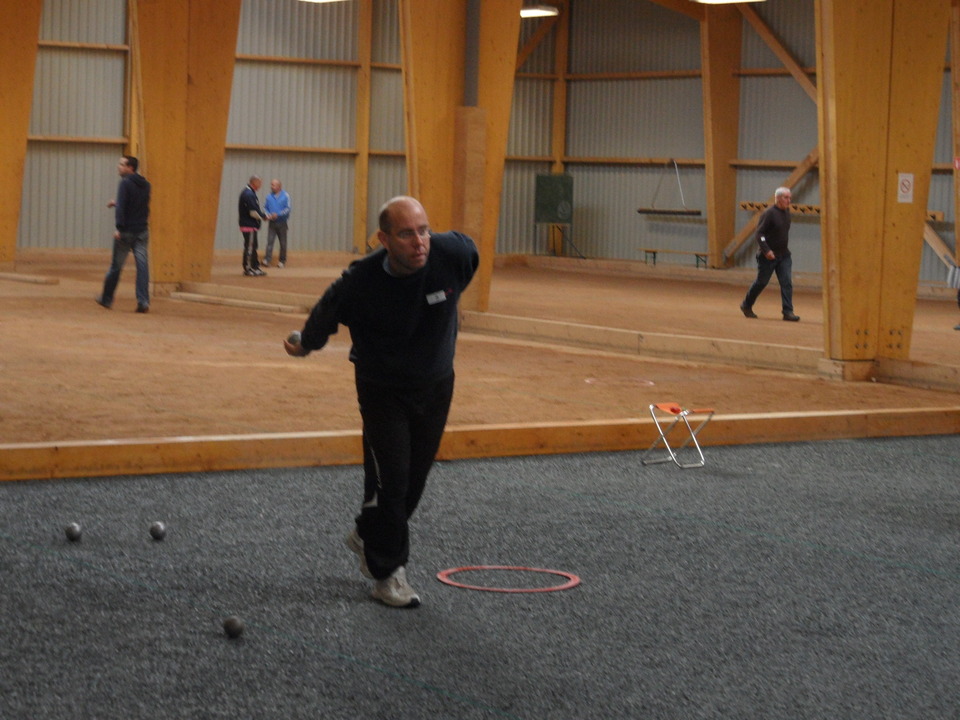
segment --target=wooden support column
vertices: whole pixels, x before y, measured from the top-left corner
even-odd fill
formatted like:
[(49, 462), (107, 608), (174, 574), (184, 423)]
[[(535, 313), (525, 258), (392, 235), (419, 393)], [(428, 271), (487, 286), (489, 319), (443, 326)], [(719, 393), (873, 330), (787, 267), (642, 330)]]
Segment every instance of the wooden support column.
[(211, 269), (241, 0), (137, 0), (138, 45), (142, 76), (144, 173), (152, 183), (151, 222), (151, 272), (155, 293), (164, 294), (184, 280), (209, 280)]
[(730, 161), (738, 156), (740, 82), (738, 74), (741, 60), (742, 17), (734, 6), (707, 6), (704, 19), (701, 23), (701, 56), (704, 111), (708, 243), (708, 264), (711, 268), (724, 266), (723, 253), (726, 240), (734, 235), (736, 215), (736, 171)]
[(480, 268), (463, 300), (463, 308), (485, 312), (489, 305), (490, 288), (496, 251), (496, 238), (499, 222), (502, 187), (515, 75), (516, 50), (519, 37), (521, 0), (482, 0), (480, 6), (479, 66), (477, 96), (478, 108), (464, 109), (473, 115), (477, 124), (482, 123), (482, 127), (471, 132), (475, 140), (471, 145), (482, 147), (483, 163), (480, 167), (481, 187), (480, 225), (475, 236), (480, 253)]
[[(941, 83), (949, 0), (818, 0), (816, 7), (820, 165), (826, 369), (845, 379), (864, 379), (872, 374), (873, 361), (879, 357), (908, 358), (931, 165)], [(913, 175), (912, 203), (898, 201), (899, 173)]]
[(3, 109), (3, 119), (0, 123), (0, 176), (13, 185), (12, 207), (0, 231), (0, 269), (11, 269), (16, 255), (18, 226), (33, 95), (34, 77), (37, 57), (42, 4), (40, 0), (19, 1), (0, 0), (0, 11), (6, 20), (0, 28), (0, 66), (4, 67), (0, 80), (0, 105)]
[(423, 203), (433, 228), (438, 229), (451, 229), (453, 218), (453, 182), (456, 135), (456, 109), (462, 105), (464, 73), (465, 14), (466, 0), (400, 0), (399, 8), (405, 107), (408, 191)]
[[(954, 203), (955, 221), (960, 212), (960, 0), (951, 0), (951, 12), (949, 41), (950, 51), (950, 67), (952, 98), (952, 143), (954, 162), (953, 180), (954, 184)], [(955, 264), (960, 264), (960, 243), (955, 242), (953, 257)]]
[(477, 70), (477, 106), (464, 107), (466, 26), (466, 0), (400, 0), (400, 19), (403, 62), (407, 148), (408, 192), (421, 200), (435, 229), (461, 228), (476, 239), (481, 255), (481, 268), (463, 303), (469, 309), (485, 309), (488, 304), (509, 120), (518, 37), (520, 0), (485, 0), (480, 4)]
[[(354, 168), (353, 246), (356, 253), (363, 254), (367, 251), (367, 240), (376, 228), (367, 228), (369, 169), (370, 120), (371, 108), (371, 76), (373, 15), (372, 0), (359, 0), (358, 39), (358, 58), (356, 123), (355, 129), (357, 153)], [(381, 202), (388, 200), (384, 197)]]
[[(922, 256), (936, 135), (943, 84), (943, 66), (949, 29), (950, 0), (894, 0), (894, 23), (892, 37), (890, 121), (886, 172), (883, 250), (881, 273), (879, 331), (877, 353), (878, 357), (909, 360), (919, 272)], [(913, 178), (909, 201), (900, 182), (907, 182), (905, 178)]]

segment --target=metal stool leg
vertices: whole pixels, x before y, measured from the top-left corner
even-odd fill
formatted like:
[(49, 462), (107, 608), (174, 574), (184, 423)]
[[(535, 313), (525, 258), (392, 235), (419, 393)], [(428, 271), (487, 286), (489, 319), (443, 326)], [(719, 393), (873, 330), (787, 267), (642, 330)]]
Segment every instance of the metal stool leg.
[[(674, 403), (658, 403), (649, 405), (649, 411), (660, 435), (647, 450), (642, 457), (642, 465), (648, 465), (671, 461), (680, 468), (686, 469), (705, 466), (705, 459), (701, 447), (698, 441), (697, 436), (710, 420), (714, 413), (714, 409), (685, 409)], [(686, 439), (675, 449), (670, 446), (667, 437), (681, 421), (686, 428), (688, 434)], [(691, 445), (696, 452), (696, 461), (685, 462), (680, 460), (679, 453)], [(657, 411), (670, 414), (674, 416), (673, 420), (665, 427), (661, 423)], [(691, 415), (699, 416), (707, 415), (696, 427), (692, 427), (688, 418)], [(659, 457), (650, 455), (662, 443), (667, 453)]]

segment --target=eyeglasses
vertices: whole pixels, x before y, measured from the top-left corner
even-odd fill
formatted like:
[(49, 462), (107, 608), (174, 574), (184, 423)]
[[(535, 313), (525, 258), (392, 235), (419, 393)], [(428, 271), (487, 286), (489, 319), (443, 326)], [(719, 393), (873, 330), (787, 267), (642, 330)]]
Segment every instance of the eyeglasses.
[(424, 239), (429, 237), (431, 232), (429, 227), (421, 227), (423, 228), (411, 229), (406, 229), (395, 233), (395, 237), (408, 242), (416, 237), (424, 238)]

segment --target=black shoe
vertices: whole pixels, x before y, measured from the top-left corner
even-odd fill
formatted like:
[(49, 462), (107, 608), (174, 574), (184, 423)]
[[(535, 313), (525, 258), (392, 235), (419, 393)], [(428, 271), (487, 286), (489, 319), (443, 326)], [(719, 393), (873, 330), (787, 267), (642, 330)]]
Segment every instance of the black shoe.
[(742, 312), (746, 318), (756, 319), (758, 316), (753, 312), (752, 308), (748, 307), (741, 303), (740, 308)]
[(111, 304), (109, 304), (104, 300), (102, 295), (98, 295), (95, 299), (95, 302), (100, 305), (106, 309), (111, 309)]
[(792, 313), (783, 313), (783, 320), (785, 321), (796, 322), (800, 320), (799, 316), (796, 315)]
[(959, 324), (954, 327), (954, 330), (960, 330), (960, 324)]
[(149, 311), (149, 306), (147, 305), (142, 304), (138, 304), (136, 311), (138, 313), (148, 313)]

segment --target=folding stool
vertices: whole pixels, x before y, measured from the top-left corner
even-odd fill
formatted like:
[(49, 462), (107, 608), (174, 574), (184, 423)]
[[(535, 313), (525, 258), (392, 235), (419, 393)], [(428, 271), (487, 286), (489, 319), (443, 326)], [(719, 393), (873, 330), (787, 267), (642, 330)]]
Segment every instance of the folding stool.
[[(647, 450), (642, 457), (642, 464), (646, 465), (672, 461), (680, 468), (692, 468), (704, 466), (705, 462), (702, 450), (696, 436), (710, 420), (715, 412), (713, 408), (699, 409), (686, 409), (674, 402), (649, 404), (649, 411), (660, 435)], [(681, 422), (688, 432), (688, 437), (675, 449), (670, 446), (667, 437)], [(683, 463), (678, 457), (681, 451), (691, 445), (699, 459)], [(657, 456), (650, 457), (653, 452), (661, 442), (667, 451)], [(689, 419), (690, 415), (704, 418), (693, 428)], [(668, 425), (666, 421), (671, 416), (674, 418)]]

